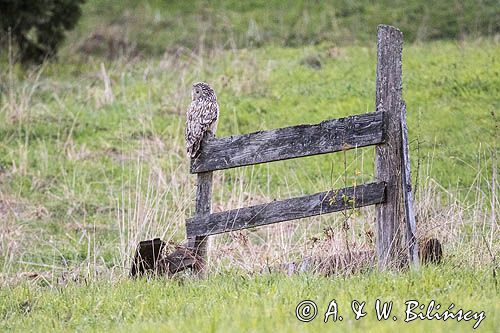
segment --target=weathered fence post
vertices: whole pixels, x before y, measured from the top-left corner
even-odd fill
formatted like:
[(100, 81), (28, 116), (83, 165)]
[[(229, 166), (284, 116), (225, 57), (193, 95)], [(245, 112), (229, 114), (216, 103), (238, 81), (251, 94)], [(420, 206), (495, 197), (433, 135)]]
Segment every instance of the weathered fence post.
[[(197, 181), (196, 200), (195, 213), (195, 217), (202, 217), (211, 213), (211, 200), (212, 188), (213, 172), (204, 172), (198, 174)], [(208, 236), (196, 236), (188, 239), (188, 246), (194, 250), (197, 256), (202, 261), (194, 267), (200, 272), (205, 268), (207, 258)]]
[(383, 119), (385, 138), (385, 143), (376, 146), (376, 177), (378, 181), (384, 181), (386, 185), (386, 202), (376, 205), (377, 252), (379, 269), (383, 270), (389, 268), (401, 268), (408, 264), (407, 252), (404, 245), (405, 227), (405, 217), (402, 199), (402, 176), (401, 149), (402, 145), (401, 130), (401, 109), (403, 104), (402, 95), (402, 33), (394, 27), (383, 25), (378, 25), (378, 38), (376, 84), (376, 112), (383, 112)]
[(419, 264), (419, 252), (416, 234), (416, 221), (413, 208), (413, 195), (411, 183), (411, 172), (409, 154), (409, 147), (406, 114), (406, 105), (403, 100), (401, 112), (401, 137), (402, 145), (401, 149), (402, 157), (401, 161), (402, 165), (402, 176), (403, 196), (405, 208), (406, 228), (406, 246), (408, 250), (408, 254), (410, 263), (414, 268), (418, 268)]

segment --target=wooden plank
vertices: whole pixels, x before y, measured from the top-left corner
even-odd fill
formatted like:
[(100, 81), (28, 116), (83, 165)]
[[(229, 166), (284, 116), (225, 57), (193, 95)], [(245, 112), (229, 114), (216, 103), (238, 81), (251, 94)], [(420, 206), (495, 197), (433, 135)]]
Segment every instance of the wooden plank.
[(411, 173), (409, 153), (408, 133), (406, 115), (406, 105), (403, 100), (400, 120), (401, 132), (401, 139), (402, 145), (401, 149), (402, 157), (402, 182), (406, 222), (406, 245), (408, 249), (408, 254), (410, 262), (414, 268), (418, 268), (419, 264), (419, 258), (418, 254), (419, 252), (416, 234), (416, 222), (413, 207), (413, 196), (411, 182)]
[(378, 144), (383, 141), (382, 114), (375, 112), (343, 118), (328, 120), (316, 125), (302, 125), (221, 138), (207, 138), (202, 145), (200, 153), (197, 157), (191, 160), (191, 173), (203, 172), (224, 169), (307, 156), (327, 153)]
[(394, 27), (379, 24), (378, 31), (378, 44), (376, 82), (376, 107), (378, 112), (384, 115), (384, 125), (385, 143), (376, 146), (376, 179), (387, 183), (386, 194), (386, 201), (376, 206), (377, 250), (379, 269), (398, 269), (408, 265), (407, 254), (403, 244), (405, 225), (405, 219), (402, 201), (402, 177), (400, 119), (400, 115), (402, 103), (402, 33)]
[(253, 206), (207, 215), (196, 216), (186, 221), (187, 236), (200, 235), (212, 235), (225, 232), (237, 230), (319, 215), (353, 208), (376, 204), (383, 202), (385, 198), (385, 185), (382, 181), (358, 186), (324, 192), (306, 196), (294, 198)]
[[(198, 218), (202, 218), (211, 214), (211, 200), (213, 176), (213, 172), (206, 172), (204, 173), (199, 173), (197, 179), (196, 204), (195, 216)], [(195, 255), (200, 259), (200, 263), (194, 267), (197, 272), (201, 272), (205, 267), (207, 258), (208, 242), (208, 237), (204, 236), (197, 236), (191, 237), (188, 234), (188, 247), (194, 250)]]

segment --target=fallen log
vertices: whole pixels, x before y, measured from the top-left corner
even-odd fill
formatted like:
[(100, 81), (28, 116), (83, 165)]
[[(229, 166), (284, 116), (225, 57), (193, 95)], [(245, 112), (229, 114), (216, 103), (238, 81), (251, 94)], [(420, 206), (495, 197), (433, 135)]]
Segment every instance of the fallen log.
[[(158, 238), (154, 239), (140, 242), (137, 248), (130, 273), (131, 277), (141, 276), (146, 274), (170, 277), (178, 273), (187, 269), (193, 269), (197, 272), (202, 265), (202, 258), (196, 255), (195, 251), (185, 245), (176, 245), (168, 244)], [(304, 258), (300, 261), (282, 264), (274, 269), (268, 269), (268, 271), (279, 271), (291, 275), (297, 273), (310, 272), (328, 276), (339, 274), (354, 274), (375, 268), (376, 263), (375, 260), (376, 256), (374, 250), (368, 250), (364, 251), (357, 251), (345, 253), (339, 253), (327, 256), (312, 256)], [(432, 238), (419, 241), (419, 255), (421, 264), (438, 264), (442, 262), (443, 252), (441, 242), (437, 239)]]
[(162, 275), (171, 276), (186, 269), (196, 269), (201, 263), (200, 257), (199, 259), (193, 250), (183, 245), (174, 245), (168, 244), (158, 238), (150, 240), (142, 241), (138, 244), (130, 272), (130, 276), (134, 277), (146, 275)]

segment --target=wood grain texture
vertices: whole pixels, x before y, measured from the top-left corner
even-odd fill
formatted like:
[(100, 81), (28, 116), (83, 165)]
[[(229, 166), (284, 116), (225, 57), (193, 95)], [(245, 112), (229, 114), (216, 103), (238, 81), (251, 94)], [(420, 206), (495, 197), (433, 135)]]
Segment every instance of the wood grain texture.
[(419, 264), (419, 251), (416, 234), (416, 221), (413, 208), (413, 195), (411, 181), (411, 173), (409, 151), (408, 135), (406, 115), (406, 105), (403, 100), (400, 118), (401, 133), (402, 171), (402, 185), (406, 222), (406, 245), (408, 249), (408, 253), (410, 262), (414, 268), (418, 268)]
[[(195, 216), (200, 218), (211, 215), (211, 200), (213, 177), (213, 172), (206, 172), (204, 173), (199, 173), (197, 179), (196, 202), (196, 207)], [(195, 255), (199, 258), (199, 265), (195, 266), (195, 271), (201, 272), (205, 267), (207, 257), (208, 243), (208, 237), (204, 236), (196, 236), (191, 237), (188, 234), (188, 247), (194, 250)]]
[(329, 213), (338, 211), (380, 203), (384, 201), (385, 197), (385, 185), (382, 181), (358, 186), (324, 192), (306, 196), (294, 198), (253, 206), (207, 215), (198, 215), (186, 221), (187, 236), (201, 235), (210, 235), (286, 221)]
[(268, 162), (327, 153), (378, 144), (382, 142), (383, 136), (383, 115), (375, 112), (343, 118), (328, 120), (315, 125), (302, 125), (221, 138), (206, 138), (202, 144), (199, 155), (191, 161), (191, 173), (196, 173), (231, 168)]
[(377, 250), (379, 270), (398, 269), (408, 265), (407, 252), (404, 247), (405, 225), (405, 218), (403, 206), (401, 149), (400, 118), (402, 103), (402, 33), (396, 28), (380, 24), (378, 28), (378, 43), (376, 81), (376, 110), (383, 115), (385, 143), (376, 146), (376, 179), (387, 184), (385, 202), (376, 206)]

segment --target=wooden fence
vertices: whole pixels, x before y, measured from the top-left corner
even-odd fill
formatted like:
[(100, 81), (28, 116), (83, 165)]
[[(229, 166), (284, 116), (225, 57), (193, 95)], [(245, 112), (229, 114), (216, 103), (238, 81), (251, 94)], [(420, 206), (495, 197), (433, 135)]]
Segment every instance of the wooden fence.
[[(313, 125), (303, 125), (221, 138), (206, 137), (202, 145), (200, 155), (191, 161), (191, 173), (197, 173), (196, 211), (194, 216), (185, 221), (189, 246), (204, 260), (206, 256), (208, 236), (216, 234), (302, 218), (370, 205), (376, 205), (376, 251), (380, 269), (405, 267), (409, 264), (418, 266), (418, 252), (416, 240), (416, 225), (413, 211), (406, 120), (406, 108), (402, 96), (402, 33), (395, 27), (380, 25), (378, 29), (378, 42), (376, 84), (376, 112), (329, 120)], [(376, 145), (376, 181), (358, 186), (332, 190), (310, 195), (211, 214), (212, 171), (341, 151)]]

